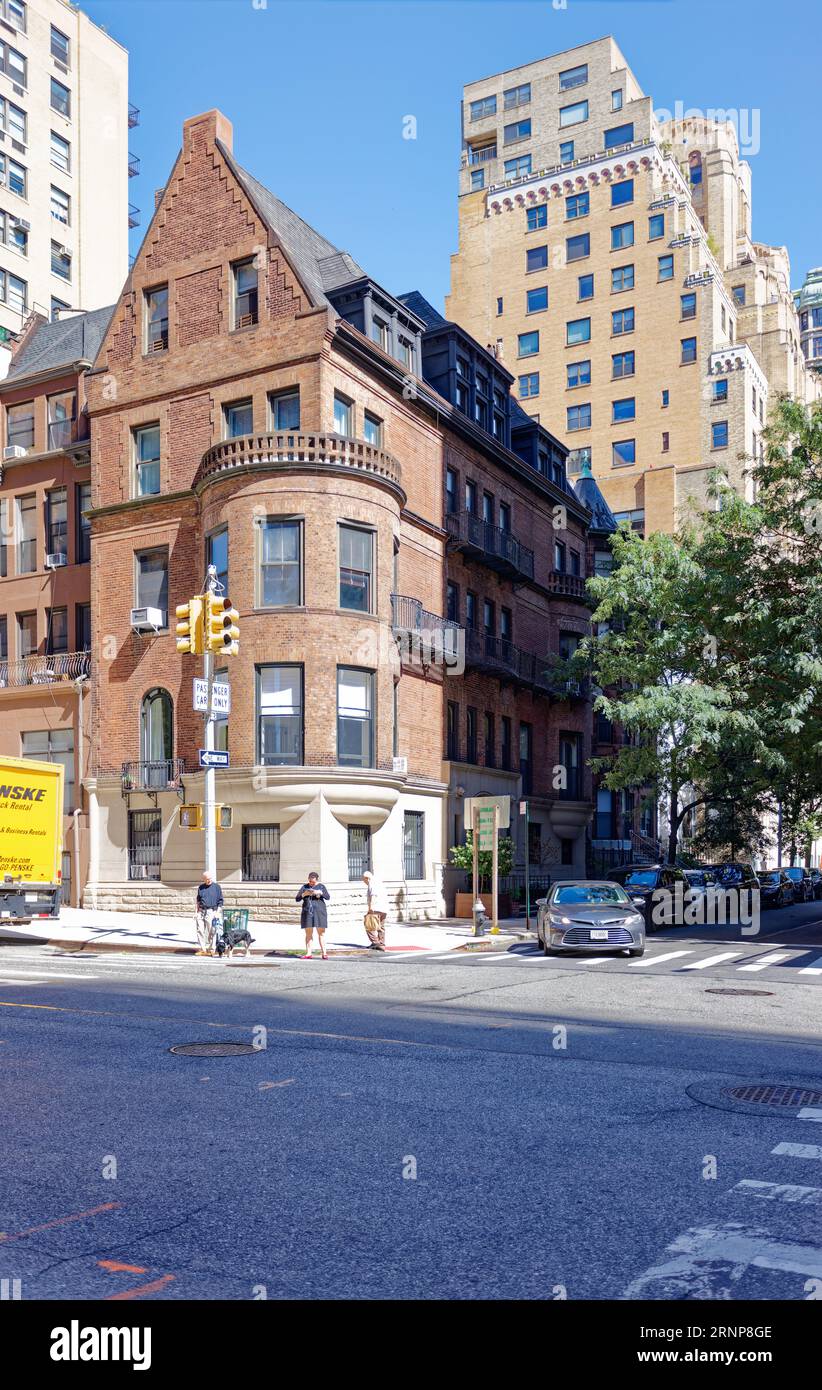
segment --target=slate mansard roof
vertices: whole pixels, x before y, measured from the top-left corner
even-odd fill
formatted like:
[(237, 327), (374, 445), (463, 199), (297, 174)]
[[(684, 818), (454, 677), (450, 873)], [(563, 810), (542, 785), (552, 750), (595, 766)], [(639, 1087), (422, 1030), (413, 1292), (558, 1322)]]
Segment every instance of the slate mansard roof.
[(42, 324), (33, 333), (11, 365), (3, 384), (37, 374), (55, 372), (62, 368), (69, 368), (81, 361), (93, 363), (108, 328), (115, 306), (103, 308)]

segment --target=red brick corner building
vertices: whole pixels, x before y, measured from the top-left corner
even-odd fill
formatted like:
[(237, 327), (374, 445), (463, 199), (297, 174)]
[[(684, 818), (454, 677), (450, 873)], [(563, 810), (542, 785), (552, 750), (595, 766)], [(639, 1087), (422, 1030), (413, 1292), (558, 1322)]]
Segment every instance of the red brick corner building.
[[(270, 920), (293, 916), (295, 889), (315, 867), (332, 892), (332, 911), (348, 918), (362, 909), (361, 872), (369, 866), (387, 883), (398, 915), (406, 920), (442, 914), (463, 878), (447, 866), (449, 846), (464, 835), (463, 798), (481, 792), (530, 797), (532, 866), (568, 876), (585, 871), (585, 828), (590, 820), (590, 702), (584, 689), (559, 683), (550, 668), (589, 627), (584, 596), (588, 510), (565, 481), (565, 448), (512, 401), (511, 375), (495, 357), (415, 294), (392, 295), (236, 164), (228, 120), (213, 111), (185, 122), (183, 145), (87, 381), (92, 447), (93, 768), (88, 780), (90, 858), (86, 905), (189, 911), (202, 864), (202, 834), (178, 827), (178, 805), (203, 800), (201, 716), (192, 712), (192, 682), (200, 663), (175, 651), (174, 608), (199, 590), (211, 562), (240, 616), (241, 654), (225, 663), (233, 705), (217, 736), (232, 764), (217, 776), (217, 800), (233, 807), (233, 829), (218, 834), (218, 872), (228, 900)], [(520, 865), (527, 849), (514, 822)]]

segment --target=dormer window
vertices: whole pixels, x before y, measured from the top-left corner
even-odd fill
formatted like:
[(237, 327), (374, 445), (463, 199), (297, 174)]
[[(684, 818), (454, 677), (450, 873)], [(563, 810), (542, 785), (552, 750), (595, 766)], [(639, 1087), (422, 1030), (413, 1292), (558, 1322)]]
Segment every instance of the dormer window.
[(375, 314), (372, 319), (371, 335), (374, 342), (387, 352), (389, 351), (390, 339), (389, 326), (387, 322)]
[(413, 363), (413, 358), (412, 343), (398, 334), (397, 347), (397, 356), (400, 361), (407, 369), (411, 370)]

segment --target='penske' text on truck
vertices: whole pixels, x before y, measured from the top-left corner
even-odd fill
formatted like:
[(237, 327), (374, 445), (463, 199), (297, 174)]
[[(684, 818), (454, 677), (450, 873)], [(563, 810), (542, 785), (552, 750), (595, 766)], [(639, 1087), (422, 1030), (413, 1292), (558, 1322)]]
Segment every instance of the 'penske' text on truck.
[(22, 921), (59, 915), (61, 882), (64, 770), (61, 764), (0, 756), (0, 918)]

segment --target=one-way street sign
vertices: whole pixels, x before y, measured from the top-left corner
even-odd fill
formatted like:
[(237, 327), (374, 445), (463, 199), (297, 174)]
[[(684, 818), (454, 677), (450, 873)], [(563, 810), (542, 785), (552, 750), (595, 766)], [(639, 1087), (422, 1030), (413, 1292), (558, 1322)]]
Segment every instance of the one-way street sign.
[(208, 750), (198, 749), (199, 764), (200, 768), (227, 768), (229, 765), (229, 752), (220, 750)]

